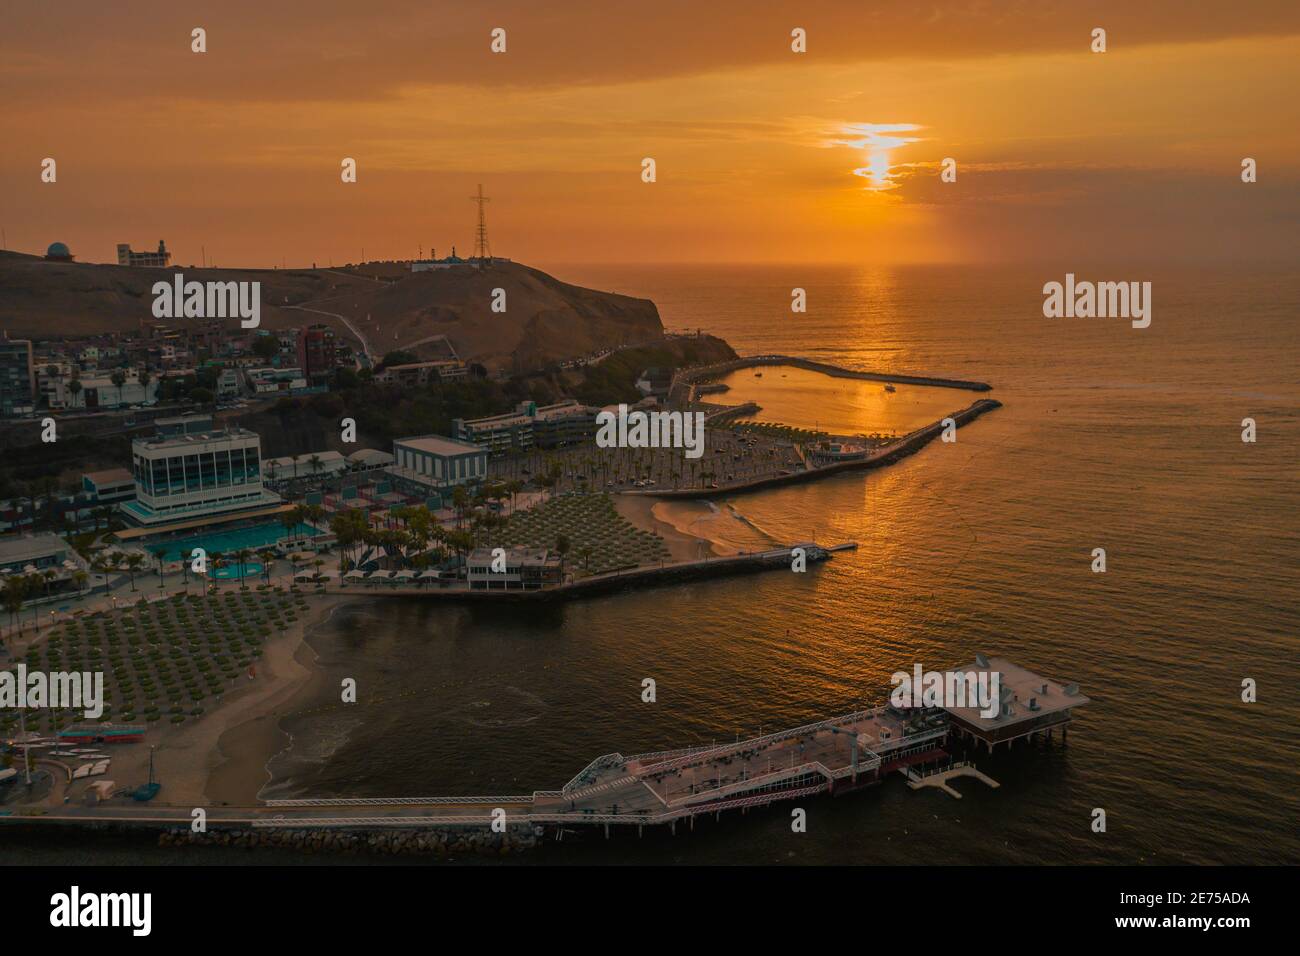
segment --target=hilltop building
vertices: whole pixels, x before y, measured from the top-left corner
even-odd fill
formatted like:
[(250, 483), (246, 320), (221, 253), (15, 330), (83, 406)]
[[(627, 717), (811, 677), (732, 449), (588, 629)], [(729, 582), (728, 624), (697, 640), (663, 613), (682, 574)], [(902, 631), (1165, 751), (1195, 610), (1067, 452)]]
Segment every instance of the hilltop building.
[(338, 365), (338, 335), (325, 324), (315, 324), (296, 331), (296, 350), (297, 364), (302, 370), (305, 378), (313, 385), (325, 384), (330, 376)]
[(118, 264), (122, 266), (168, 268), (172, 254), (166, 249), (164, 241), (160, 239), (157, 252), (134, 252), (128, 243), (119, 243), (117, 246)]
[(402, 364), (386, 367), (373, 377), (376, 382), (396, 384), (405, 387), (421, 386), (432, 383), (467, 379), (468, 369), (463, 362), (452, 360), (434, 360), (423, 362)]
[(446, 269), (464, 265), (472, 265), (471, 261), (457, 256), (454, 245), (451, 255), (440, 259), (432, 257), (434, 251), (431, 246), (431, 257), (427, 259), (417, 259), (410, 262), (410, 272), (417, 272)]
[(56, 241), (48, 246), (47, 251), (44, 257), (47, 261), (62, 262), (73, 262), (75, 257), (70, 251), (69, 247), (63, 242)]

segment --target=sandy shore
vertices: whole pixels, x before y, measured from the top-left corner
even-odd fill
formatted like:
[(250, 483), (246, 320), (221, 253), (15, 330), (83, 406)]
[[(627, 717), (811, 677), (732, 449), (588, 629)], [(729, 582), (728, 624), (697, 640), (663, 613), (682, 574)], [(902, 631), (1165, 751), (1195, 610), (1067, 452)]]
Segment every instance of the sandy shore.
[[(619, 514), (639, 529), (654, 533), (664, 540), (674, 562), (693, 561), (708, 556), (719, 556), (724, 553), (712, 542), (704, 538), (684, 533), (671, 524), (656, 517), (653, 510), (658, 501), (654, 498), (644, 496), (616, 495), (612, 496), (615, 507)], [(701, 541), (705, 546), (705, 551), (701, 554)]]
[(300, 621), (268, 640), (255, 666), (256, 677), (227, 692), (220, 706), (195, 722), (151, 730), (144, 746), (137, 745), (115, 752), (110, 774), (120, 787), (146, 782), (148, 770), (148, 744), (156, 744), (155, 771), (162, 788), (156, 800), (159, 804), (203, 806), (256, 804), (256, 795), (269, 779), (265, 764), (289, 743), (289, 737), (278, 728), (280, 717), (292, 710), (291, 703), (316, 672), (312, 664), (315, 655), (303, 639), (308, 630), (321, 624), (348, 597), (305, 595), (310, 608)]

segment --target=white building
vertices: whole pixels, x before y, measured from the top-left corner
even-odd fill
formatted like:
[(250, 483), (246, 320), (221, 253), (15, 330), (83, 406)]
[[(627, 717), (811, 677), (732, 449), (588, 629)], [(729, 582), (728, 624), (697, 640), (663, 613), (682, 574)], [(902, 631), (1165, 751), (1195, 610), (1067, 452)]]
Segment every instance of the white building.
[(331, 478), (349, 471), (349, 461), (338, 451), (322, 451), (297, 456), (268, 459), (263, 463), (263, 474), (266, 481), (280, 481), (295, 479)]
[(530, 548), (514, 547), (505, 549), (499, 564), (501, 570), (493, 570), (493, 549), (480, 548), (470, 551), (467, 562), (467, 579), (471, 589), (531, 590), (562, 583), (562, 557), (543, 548)]
[(132, 444), (136, 500), (122, 504), (122, 512), (138, 525), (151, 526), (231, 514), (281, 504), (279, 496), (262, 488), (260, 438), (255, 432), (233, 428), (225, 431), (136, 439)]
[(412, 490), (422, 494), (444, 494), (454, 486), (477, 483), (487, 478), (488, 452), (476, 445), (435, 435), (399, 439), (394, 441), (394, 464), (388, 468), (388, 473)]
[(128, 368), (125, 381), (120, 387), (112, 381), (113, 370), (105, 370), (58, 378), (43, 377), (42, 382), (42, 392), (50, 408), (83, 409), (103, 409), (140, 404), (154, 404), (159, 381), (151, 378), (147, 385), (140, 385), (138, 370)]

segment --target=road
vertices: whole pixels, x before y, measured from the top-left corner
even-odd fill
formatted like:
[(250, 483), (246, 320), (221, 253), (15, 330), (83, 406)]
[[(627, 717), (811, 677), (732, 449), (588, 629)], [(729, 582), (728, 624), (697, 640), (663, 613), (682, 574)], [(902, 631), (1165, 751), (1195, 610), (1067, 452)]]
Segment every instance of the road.
[(292, 306), (287, 305), (279, 307), (286, 310), (298, 310), (332, 317), (340, 320), (360, 343), (368, 365), (372, 367), (377, 363), (376, 354), (372, 350), (366, 337), (352, 322), (347, 316), (322, 310), (309, 308), (304, 306)]

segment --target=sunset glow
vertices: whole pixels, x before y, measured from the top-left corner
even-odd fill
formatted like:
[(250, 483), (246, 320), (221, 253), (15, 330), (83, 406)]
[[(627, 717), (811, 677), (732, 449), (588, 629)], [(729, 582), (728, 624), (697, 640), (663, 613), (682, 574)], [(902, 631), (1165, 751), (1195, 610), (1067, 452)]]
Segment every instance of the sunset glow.
[[(379, 14), (330, 1), (306, 21), (264, 6), (231, 3), (205, 14), (211, 50), (196, 57), (187, 48), (192, 14), (165, 8), (127, 33), (110, 29), (114, 14), (92, 3), (12, 10), (0, 46), (6, 117), (0, 164), (8, 247), (37, 252), (58, 236), (89, 261), (108, 261), (117, 241), (153, 242), (165, 234), (181, 262), (293, 265), (414, 256), (420, 248), (469, 247), (475, 210), (466, 198), (484, 182), (498, 252), (534, 263), (668, 261), (847, 262), (872, 248), (872, 261), (931, 262), (1109, 252), (1190, 260), (1286, 245), (1286, 222), (1296, 214), (1299, 15), (1292, 4), (1266, 5), (1254, 15), (1153, 13), (1167, 3), (1109, 10), (1113, 50), (1099, 57), (1087, 49), (1091, 21), (1063, 3), (1052, 17), (978, 18), (954, 7), (937, 18), (902, 6), (867, 23), (840, 3), (769, 7), (743, 15), (673, 3), (651, 24), (617, 5), (574, 4), (557, 13), (507, 3), (486, 14), (458, 5), (399, 6)], [(1265, 171), (1245, 206), (1229, 198), (1242, 155), (1255, 155)], [(510, 53), (493, 57), (487, 46), (495, 17), (510, 26)], [(59, 188), (44, 188), (36, 172), (45, 155), (60, 160)], [(795, 22), (809, 32), (808, 53), (791, 53), (788, 33)], [(341, 158), (357, 158), (356, 188), (339, 188)], [(941, 186), (937, 172), (944, 156), (957, 159), (958, 182)], [(657, 183), (639, 180), (644, 156), (657, 161)]]

